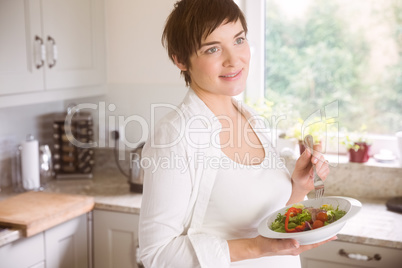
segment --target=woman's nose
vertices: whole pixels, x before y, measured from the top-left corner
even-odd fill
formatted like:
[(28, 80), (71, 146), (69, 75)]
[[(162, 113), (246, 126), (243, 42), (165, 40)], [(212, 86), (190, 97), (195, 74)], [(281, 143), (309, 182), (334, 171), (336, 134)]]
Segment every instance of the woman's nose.
[(236, 66), (237, 62), (238, 63), (240, 56), (232, 49), (226, 49), (223, 54), (224, 54), (224, 59), (223, 64), (225, 67), (232, 66)]

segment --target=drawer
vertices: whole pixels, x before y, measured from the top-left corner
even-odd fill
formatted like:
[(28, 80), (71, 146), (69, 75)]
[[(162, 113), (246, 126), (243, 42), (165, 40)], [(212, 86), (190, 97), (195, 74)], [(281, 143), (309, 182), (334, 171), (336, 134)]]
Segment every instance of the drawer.
[(301, 255), (302, 268), (316, 268), (320, 267), (335, 268), (346, 268), (351, 267), (355, 268), (372, 267), (381, 268), (385, 267), (390, 268), (400, 268), (402, 261), (402, 250), (390, 248), (366, 245), (337, 241), (333, 241), (319, 247), (303, 253)]
[(43, 232), (31, 237), (19, 239), (13, 242), (0, 247), (0, 267), (44, 267), (45, 257), (44, 249), (45, 249)]

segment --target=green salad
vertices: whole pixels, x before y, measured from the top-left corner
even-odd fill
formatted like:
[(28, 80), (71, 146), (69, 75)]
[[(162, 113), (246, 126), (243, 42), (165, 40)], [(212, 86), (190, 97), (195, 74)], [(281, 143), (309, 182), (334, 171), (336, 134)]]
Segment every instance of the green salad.
[(277, 217), (272, 223), (270, 227), (273, 231), (285, 233), (299, 232), (316, 229), (329, 224), (336, 221), (341, 218), (347, 213), (343, 210), (340, 210), (338, 206), (335, 210), (332, 205), (324, 204), (320, 208), (306, 207), (302, 204), (296, 204), (291, 207), (287, 210), (285, 214), (278, 213)]

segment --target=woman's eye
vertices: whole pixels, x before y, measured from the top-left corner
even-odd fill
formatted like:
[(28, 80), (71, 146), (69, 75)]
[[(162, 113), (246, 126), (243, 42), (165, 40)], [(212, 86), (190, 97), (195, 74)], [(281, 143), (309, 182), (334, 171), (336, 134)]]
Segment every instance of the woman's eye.
[(218, 51), (218, 48), (214, 47), (211, 48), (207, 50), (206, 51), (207, 54), (212, 54)]
[(236, 44), (240, 44), (244, 43), (245, 39), (246, 38), (240, 37), (238, 38), (237, 38), (235, 42)]

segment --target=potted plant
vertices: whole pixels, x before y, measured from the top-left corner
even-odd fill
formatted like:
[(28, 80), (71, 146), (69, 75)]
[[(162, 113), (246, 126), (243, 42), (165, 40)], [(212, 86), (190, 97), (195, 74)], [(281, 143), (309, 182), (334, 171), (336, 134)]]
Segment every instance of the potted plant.
[[(345, 146), (348, 152), (349, 156), (349, 160), (350, 162), (359, 163), (364, 163), (368, 161), (370, 157), (369, 153), (372, 142), (371, 141), (367, 139), (366, 134), (363, 132), (355, 132), (351, 134), (347, 134), (344, 139), (341, 143)], [(364, 127), (360, 128), (364, 130)]]

